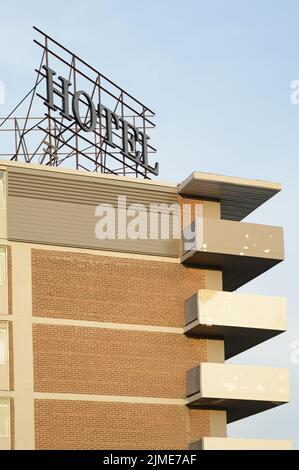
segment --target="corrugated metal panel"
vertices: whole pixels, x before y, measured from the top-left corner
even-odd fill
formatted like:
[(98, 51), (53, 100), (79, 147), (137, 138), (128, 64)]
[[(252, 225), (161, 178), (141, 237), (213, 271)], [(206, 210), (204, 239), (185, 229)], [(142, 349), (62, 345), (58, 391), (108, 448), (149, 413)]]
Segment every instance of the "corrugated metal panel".
[(164, 186), (152, 186), (128, 180), (128, 183), (121, 181), (103, 178), (90, 178), (79, 175), (78, 176), (53, 173), (44, 174), (35, 170), (25, 171), (21, 169), (8, 170), (8, 190), (10, 196), (35, 197), (41, 199), (80, 203), (81, 204), (94, 204), (105, 203), (116, 204), (118, 195), (125, 195), (129, 204), (135, 203), (148, 204), (152, 202), (157, 202), (170, 204), (177, 201), (177, 192), (175, 188)]
[[(250, 180), (246, 180), (246, 183), (239, 178), (235, 182), (227, 181), (219, 181), (220, 176), (210, 175), (210, 182), (207, 178), (207, 175), (203, 174), (203, 178), (200, 177), (200, 172), (181, 184), (178, 190), (180, 194), (184, 195), (200, 197), (217, 200), (221, 202), (221, 218), (223, 219), (239, 221), (243, 219), (253, 211), (264, 203), (280, 191), (278, 185), (273, 183), (273, 187), (270, 187), (270, 183), (265, 182), (265, 187), (262, 186), (263, 182), (256, 182), (254, 179), (250, 185)], [(214, 177), (218, 179), (213, 180)]]
[(172, 204), (177, 202), (177, 195), (175, 189), (161, 186), (149, 187), (147, 185), (130, 182), (126, 185), (122, 182), (98, 178), (80, 177), (56, 174), (44, 176), (37, 172), (19, 171), (9, 171), (8, 186), (8, 239), (13, 240), (25, 241), (36, 243), (48, 244), (105, 250), (130, 252), (153, 255), (179, 257), (179, 240), (127, 240), (99, 240), (95, 234), (95, 227), (99, 218), (94, 215), (97, 204), (107, 203), (117, 207), (117, 196), (122, 195), (127, 197), (127, 204), (137, 203), (142, 204), (148, 209), (151, 203), (161, 203)]

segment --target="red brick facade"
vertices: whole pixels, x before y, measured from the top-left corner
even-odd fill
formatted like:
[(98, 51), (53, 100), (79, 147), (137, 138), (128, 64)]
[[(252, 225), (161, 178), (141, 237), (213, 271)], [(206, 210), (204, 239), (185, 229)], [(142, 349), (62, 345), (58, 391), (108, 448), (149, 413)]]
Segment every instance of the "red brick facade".
[(34, 373), (35, 391), (42, 392), (83, 393), (105, 395), (119, 395), (149, 397), (178, 398), (185, 398), (185, 375), (188, 370), (207, 360), (207, 353), (206, 340), (188, 338), (181, 334), (177, 334), (76, 327), (55, 325), (34, 325), (33, 343), (34, 347)]
[(92, 402), (83, 401), (35, 400), (36, 431), (36, 449), (43, 449), (176, 449), (187, 449), (190, 442), (199, 437), (209, 435), (209, 412), (204, 410), (191, 410), (183, 406), (122, 403)]
[(33, 309), (33, 315), (41, 317), (63, 318), (109, 322), (153, 325), (179, 327), (183, 327), (184, 301), (199, 289), (204, 287), (204, 271), (194, 268), (183, 267), (179, 262), (167, 262), (73, 253), (69, 252), (38, 250), (33, 249), (32, 255)]
[[(167, 399), (183, 399), (185, 395), (185, 379), (186, 371), (207, 360), (207, 343), (205, 339), (190, 339), (178, 332), (142, 331), (55, 324), (33, 324), (34, 377), (35, 392), (116, 396)], [(69, 252), (32, 249), (32, 274), (33, 316), (50, 318), (183, 328), (184, 301), (200, 288), (205, 287), (203, 270), (183, 267), (180, 263)], [(188, 409), (186, 405), (57, 400), (35, 400), (36, 447), (40, 449), (111, 448), (187, 449), (190, 441), (209, 435), (209, 411)]]

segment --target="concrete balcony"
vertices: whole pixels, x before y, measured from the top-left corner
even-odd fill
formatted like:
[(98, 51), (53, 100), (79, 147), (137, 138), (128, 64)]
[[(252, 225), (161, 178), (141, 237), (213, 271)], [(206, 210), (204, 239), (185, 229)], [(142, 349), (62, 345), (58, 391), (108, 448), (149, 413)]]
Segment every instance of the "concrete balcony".
[(222, 270), (223, 274), (223, 290), (228, 291), (233, 291), (273, 267), (284, 259), (284, 252), (283, 229), (279, 227), (253, 224), (210, 218), (199, 218), (197, 223), (190, 226), (189, 231), (184, 231), (183, 255), (181, 259), (182, 264)]
[(218, 409), (227, 411), (227, 423), (239, 420), (285, 403), (289, 402), (289, 373), (288, 369), (223, 364), (209, 363), (201, 363), (200, 366), (194, 368), (187, 372), (187, 405), (205, 409)]
[(240, 221), (271, 198), (280, 192), (282, 188), (280, 184), (273, 182), (221, 175), (217, 175), (209, 173), (193, 172), (188, 178), (179, 185), (178, 190), (179, 194), (186, 197), (195, 197), (199, 199), (219, 201), (221, 208), (221, 219)]
[(256, 450), (293, 450), (292, 442), (287, 440), (262, 440), (250, 439), (222, 438), (204, 437), (198, 441), (191, 443), (189, 447), (190, 450)]
[(244, 351), (287, 330), (287, 301), (285, 298), (226, 292), (204, 289), (199, 291), (191, 297), (185, 303), (185, 334), (195, 336), (213, 338), (220, 338), (224, 339), (225, 345), (225, 358), (227, 359)]

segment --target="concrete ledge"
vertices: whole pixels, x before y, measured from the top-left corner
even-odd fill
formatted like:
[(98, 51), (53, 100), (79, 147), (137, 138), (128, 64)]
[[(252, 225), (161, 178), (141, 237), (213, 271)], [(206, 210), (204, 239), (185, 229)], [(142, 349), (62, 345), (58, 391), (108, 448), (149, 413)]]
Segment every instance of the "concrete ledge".
[(206, 437), (198, 441), (191, 443), (189, 447), (190, 450), (293, 450), (292, 442), (288, 440), (263, 440), (249, 439), (227, 438), (220, 438)]

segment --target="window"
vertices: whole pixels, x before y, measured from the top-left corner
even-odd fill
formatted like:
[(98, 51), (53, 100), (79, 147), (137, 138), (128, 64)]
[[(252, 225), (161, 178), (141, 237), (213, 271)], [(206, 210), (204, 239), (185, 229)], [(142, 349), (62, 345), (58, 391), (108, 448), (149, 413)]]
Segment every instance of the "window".
[(6, 203), (6, 199), (5, 182), (5, 173), (4, 171), (0, 171), (0, 209), (5, 209)]
[(6, 247), (0, 246), (0, 286), (4, 286), (6, 284), (7, 280), (7, 251)]
[(0, 437), (9, 437), (9, 427), (10, 429), (9, 422), (10, 418), (9, 407), (9, 399), (1, 399), (0, 397)]
[(0, 322), (0, 365), (4, 364), (8, 362), (8, 327), (6, 322)]

